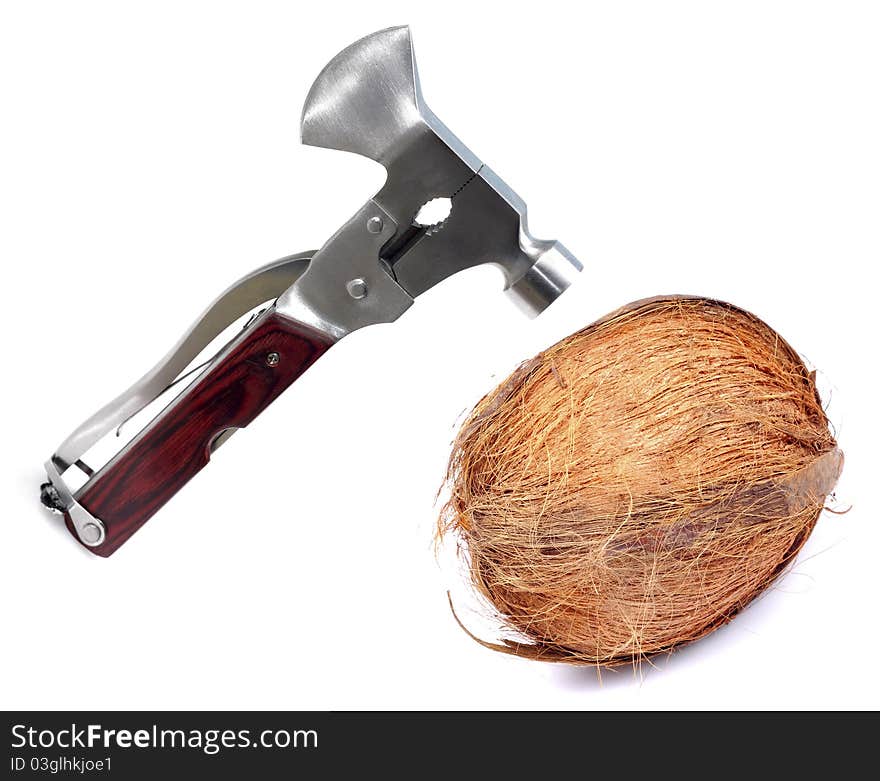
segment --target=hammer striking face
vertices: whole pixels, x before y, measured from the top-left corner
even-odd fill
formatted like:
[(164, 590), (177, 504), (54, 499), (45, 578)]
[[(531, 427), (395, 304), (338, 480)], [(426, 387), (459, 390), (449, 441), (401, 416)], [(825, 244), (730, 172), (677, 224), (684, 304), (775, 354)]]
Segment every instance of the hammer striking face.
[[(65, 440), (45, 466), (50, 480), (41, 487), (43, 504), (64, 514), (68, 528), (81, 543), (98, 555), (110, 555), (208, 462), (211, 453), (237, 429), (249, 423), (336, 341), (360, 327), (396, 320), (420, 294), (457, 271), (487, 262), (502, 269), (508, 294), (529, 314), (538, 314), (565, 290), (582, 266), (559, 242), (533, 239), (527, 229), (525, 203), (430, 111), (422, 96), (408, 28), (399, 26), (367, 36), (338, 54), (318, 76), (306, 100), (300, 125), (303, 143), (357, 153), (381, 163), (388, 173), (384, 186), (316, 252), (290, 256), (263, 267), (239, 280), (216, 300), (163, 360), (129, 389), (88, 419)], [(94, 469), (83, 460), (90, 448), (172, 387), (197, 355), (236, 319), (265, 303), (242, 331), (203, 366), (192, 382), (104, 466)], [(436, 222), (425, 220), (421, 209), (438, 198), (449, 207)], [(69, 485), (68, 470), (78, 470), (86, 479), (76, 491)]]

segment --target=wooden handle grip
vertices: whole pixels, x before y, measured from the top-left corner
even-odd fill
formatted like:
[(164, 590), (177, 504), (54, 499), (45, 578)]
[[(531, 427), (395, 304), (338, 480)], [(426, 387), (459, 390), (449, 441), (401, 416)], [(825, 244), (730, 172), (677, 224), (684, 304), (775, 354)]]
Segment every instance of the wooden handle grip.
[[(105, 525), (106, 537), (100, 546), (87, 548), (100, 556), (109, 556), (151, 517), (209, 461), (212, 442), (227, 429), (245, 427), (334, 343), (331, 338), (310, 327), (268, 310), (227, 348), (224, 355), (150, 423), (127, 447), (90, 480), (76, 497), (79, 503)], [(76, 536), (71, 520), (65, 516), (68, 529)]]

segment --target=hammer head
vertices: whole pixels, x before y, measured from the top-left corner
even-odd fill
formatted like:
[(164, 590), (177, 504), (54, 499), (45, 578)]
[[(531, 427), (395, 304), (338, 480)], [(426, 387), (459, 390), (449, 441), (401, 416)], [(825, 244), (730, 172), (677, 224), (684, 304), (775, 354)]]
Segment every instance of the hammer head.
[[(321, 72), (308, 94), (302, 115), (301, 136), (306, 144), (356, 153), (381, 163), (387, 170), (386, 182), (380, 191), (354, 219), (359, 224), (346, 226), (316, 255), (298, 290), (306, 297), (311, 286), (329, 306), (327, 284), (318, 292), (315, 274), (344, 248), (349, 255), (356, 244), (352, 235), (374, 211), (379, 262), (405, 294), (413, 298), (457, 271), (482, 263), (494, 263), (504, 271), (507, 291), (526, 312), (537, 315), (566, 289), (582, 266), (559, 242), (535, 240), (527, 231), (525, 203), (442, 123), (426, 105), (422, 95), (408, 27), (394, 27), (369, 35), (340, 52)], [(446, 199), (452, 211), (438, 224), (424, 225), (415, 220), (422, 206), (435, 199)], [(356, 325), (379, 321), (383, 315), (376, 310)]]

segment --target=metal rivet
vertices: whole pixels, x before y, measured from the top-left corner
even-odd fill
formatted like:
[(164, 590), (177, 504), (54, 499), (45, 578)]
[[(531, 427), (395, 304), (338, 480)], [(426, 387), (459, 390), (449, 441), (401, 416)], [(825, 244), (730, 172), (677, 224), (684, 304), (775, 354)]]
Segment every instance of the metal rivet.
[(355, 299), (363, 299), (367, 294), (367, 283), (361, 278), (356, 278), (351, 280), (346, 284), (346, 288), (350, 296)]
[(367, 220), (366, 226), (369, 233), (374, 234), (380, 234), (384, 226), (382, 218), (378, 216), (373, 216)]
[(266, 358), (266, 362), (268, 366), (273, 367), (277, 366), (280, 361), (280, 354), (274, 351), (267, 354)]
[(98, 543), (102, 536), (102, 531), (95, 523), (86, 523), (82, 528), (80, 532), (80, 536), (83, 541), (89, 544), (94, 544)]

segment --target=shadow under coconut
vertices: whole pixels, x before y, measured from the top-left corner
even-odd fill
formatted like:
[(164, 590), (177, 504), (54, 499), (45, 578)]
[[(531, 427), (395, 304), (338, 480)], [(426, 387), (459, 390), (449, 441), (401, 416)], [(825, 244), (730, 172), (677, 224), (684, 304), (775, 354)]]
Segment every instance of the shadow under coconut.
[[(722, 654), (729, 657), (732, 647), (744, 642), (760, 642), (765, 630), (779, 624), (779, 617), (785, 613), (785, 602), (787, 598), (805, 593), (811, 586), (798, 586), (804, 579), (812, 585), (812, 577), (797, 570), (797, 561), (793, 568), (784, 574), (727, 623), (696, 641), (682, 645), (667, 653), (656, 655), (631, 665), (611, 667), (598, 667), (587, 665), (554, 664), (551, 678), (558, 687), (572, 691), (582, 691), (640, 685), (650, 676), (674, 674), (679, 668), (692, 666), (700, 660), (712, 657), (718, 660)], [(811, 550), (816, 546), (810, 546), (801, 553), (804, 560), (823, 553), (825, 549)]]
[(720, 646), (730, 643), (732, 626), (728, 625), (717, 629), (710, 635), (694, 643), (682, 646), (668, 653), (656, 655), (632, 665), (623, 665), (612, 667), (599, 667), (584, 665), (557, 664), (552, 677), (559, 687), (569, 690), (585, 690), (619, 688), (641, 685), (649, 676), (673, 673), (677, 667), (693, 664), (695, 656), (717, 654)]
[(580, 691), (604, 689), (617, 689), (639, 684), (644, 679), (644, 673), (631, 666), (611, 668), (607, 667), (579, 666), (561, 663), (553, 665), (552, 678), (555, 684), (564, 689)]

